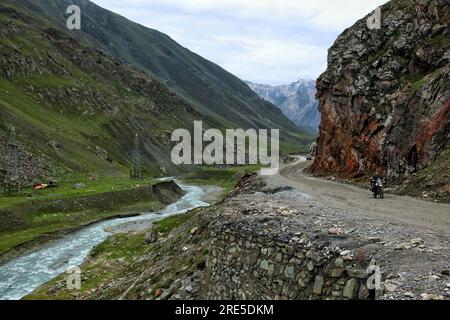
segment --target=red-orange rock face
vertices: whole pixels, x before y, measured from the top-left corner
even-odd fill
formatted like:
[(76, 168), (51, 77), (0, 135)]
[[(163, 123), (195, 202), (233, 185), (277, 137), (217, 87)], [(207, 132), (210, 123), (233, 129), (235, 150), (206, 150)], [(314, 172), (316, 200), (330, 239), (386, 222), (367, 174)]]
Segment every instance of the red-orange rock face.
[(329, 52), (329, 65), (327, 71), (318, 79), (317, 86), (322, 118), (318, 143), (318, 154), (312, 166), (312, 171), (317, 174), (334, 174), (349, 178), (369, 175), (376, 171), (383, 173), (390, 179), (399, 181), (426, 167), (436, 159), (450, 143), (450, 4), (448, 0), (410, 0), (404, 1), (394, 0), (382, 7), (382, 29), (370, 30), (366, 25), (367, 17), (358, 22), (339, 37)]

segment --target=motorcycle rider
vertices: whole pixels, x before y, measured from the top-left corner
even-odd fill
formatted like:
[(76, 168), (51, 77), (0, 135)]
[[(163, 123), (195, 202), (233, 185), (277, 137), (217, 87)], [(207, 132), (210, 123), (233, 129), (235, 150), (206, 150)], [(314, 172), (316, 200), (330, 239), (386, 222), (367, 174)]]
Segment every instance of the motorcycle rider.
[(370, 184), (371, 184), (371, 191), (373, 191), (376, 184), (379, 179), (382, 181), (384, 180), (382, 176), (377, 172), (374, 172), (376, 173), (372, 176)]

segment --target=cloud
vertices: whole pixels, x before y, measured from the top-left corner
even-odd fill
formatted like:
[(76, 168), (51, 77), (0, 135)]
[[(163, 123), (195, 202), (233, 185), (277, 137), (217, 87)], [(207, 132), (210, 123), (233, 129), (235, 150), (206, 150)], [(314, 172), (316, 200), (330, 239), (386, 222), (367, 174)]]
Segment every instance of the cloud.
[(93, 0), (99, 5), (146, 26), (164, 32), (189, 49), (218, 64), (243, 79), (262, 83), (275, 84), (288, 83), (300, 78), (316, 78), (326, 67), (327, 50), (332, 44), (339, 33), (386, 1), (387, 0), (342, 0), (338, 1), (326, 0), (155, 0)]

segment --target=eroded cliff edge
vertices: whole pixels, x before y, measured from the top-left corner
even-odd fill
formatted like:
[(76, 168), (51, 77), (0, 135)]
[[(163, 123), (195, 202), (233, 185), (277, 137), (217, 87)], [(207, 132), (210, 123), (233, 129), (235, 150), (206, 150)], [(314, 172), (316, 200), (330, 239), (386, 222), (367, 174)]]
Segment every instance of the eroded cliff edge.
[(448, 198), (448, 182), (450, 178), (450, 32), (450, 0), (413, 0), (401, 1), (393, 0), (382, 7), (382, 28), (371, 30), (367, 27), (367, 16), (339, 36), (329, 52), (328, 69), (318, 80), (317, 85), (321, 116), (320, 135), (318, 139), (318, 154), (311, 169), (315, 174), (322, 175), (332, 174), (351, 179), (368, 176), (377, 170), (385, 174), (390, 181), (398, 183), (405, 182), (404, 192), (421, 195), (426, 189), (435, 196)]

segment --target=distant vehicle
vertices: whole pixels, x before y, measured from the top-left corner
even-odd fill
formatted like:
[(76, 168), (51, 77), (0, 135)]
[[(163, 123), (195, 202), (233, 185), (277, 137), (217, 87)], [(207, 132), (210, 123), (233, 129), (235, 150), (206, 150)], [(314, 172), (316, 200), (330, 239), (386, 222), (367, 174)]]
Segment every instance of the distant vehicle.
[(48, 185), (47, 187), (50, 188), (55, 188), (59, 187), (59, 185), (57, 181), (50, 181), (49, 180)]
[(307, 162), (308, 161), (314, 160), (313, 159), (312, 155), (307, 155), (306, 160), (307, 158)]
[(375, 199), (379, 196), (381, 200), (382, 199), (384, 198), (383, 182), (382, 178), (377, 178), (372, 184), (371, 190)]

